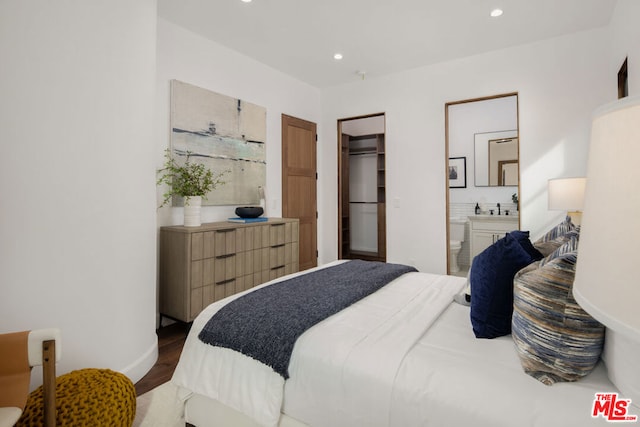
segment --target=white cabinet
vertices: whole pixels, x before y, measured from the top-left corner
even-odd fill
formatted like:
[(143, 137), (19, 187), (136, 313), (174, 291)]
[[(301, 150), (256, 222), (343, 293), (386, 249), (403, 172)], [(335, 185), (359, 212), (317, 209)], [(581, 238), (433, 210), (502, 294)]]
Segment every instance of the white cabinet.
[(508, 232), (519, 229), (518, 217), (509, 215), (474, 215), (468, 217), (470, 221), (470, 234), (471, 260), (486, 248), (504, 236)]

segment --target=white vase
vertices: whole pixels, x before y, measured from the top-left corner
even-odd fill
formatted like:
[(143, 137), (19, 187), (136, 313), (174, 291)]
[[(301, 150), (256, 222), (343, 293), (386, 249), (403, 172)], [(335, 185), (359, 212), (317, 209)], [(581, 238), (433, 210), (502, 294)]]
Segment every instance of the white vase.
[(190, 196), (184, 198), (184, 226), (191, 227), (196, 227), (201, 225), (201, 210), (202, 196)]

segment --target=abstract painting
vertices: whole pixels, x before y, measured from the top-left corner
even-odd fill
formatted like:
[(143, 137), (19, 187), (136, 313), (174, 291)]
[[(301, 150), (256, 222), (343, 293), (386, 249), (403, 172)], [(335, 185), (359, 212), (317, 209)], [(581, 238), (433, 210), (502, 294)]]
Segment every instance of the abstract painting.
[(266, 183), (266, 108), (176, 80), (171, 80), (171, 152), (178, 163), (183, 163), (189, 151), (192, 161), (203, 163), (216, 174), (228, 170), (222, 179), (226, 183), (211, 191), (203, 201), (203, 205), (255, 205), (259, 202), (260, 194)]

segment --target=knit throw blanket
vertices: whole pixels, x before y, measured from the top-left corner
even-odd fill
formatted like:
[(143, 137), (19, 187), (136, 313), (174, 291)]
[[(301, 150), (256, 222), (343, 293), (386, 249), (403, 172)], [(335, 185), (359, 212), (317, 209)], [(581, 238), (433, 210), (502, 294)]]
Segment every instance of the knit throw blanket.
[(288, 367), (294, 345), (298, 337), (315, 324), (338, 312), (379, 289), (396, 278), (408, 272), (417, 271), (415, 268), (403, 265), (353, 260), (339, 265), (318, 270), (261, 288), (257, 289), (230, 302), (213, 315), (199, 334), (199, 339), (205, 343), (238, 351), (269, 366), (287, 380), (289, 376)]

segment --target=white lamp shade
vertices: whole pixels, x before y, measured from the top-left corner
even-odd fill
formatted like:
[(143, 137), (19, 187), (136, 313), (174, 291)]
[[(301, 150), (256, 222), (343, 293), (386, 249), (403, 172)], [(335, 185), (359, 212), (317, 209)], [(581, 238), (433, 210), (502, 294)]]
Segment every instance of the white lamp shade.
[(580, 177), (578, 178), (566, 178), (552, 179), (548, 181), (548, 208), (551, 210), (583, 211), (584, 198), (586, 182), (586, 178)]
[(640, 283), (637, 266), (640, 255), (640, 223), (638, 216), (640, 209), (640, 97), (631, 98), (627, 98), (607, 105), (596, 111), (593, 118), (583, 218), (573, 292), (578, 303), (595, 318), (609, 328), (640, 343)]

